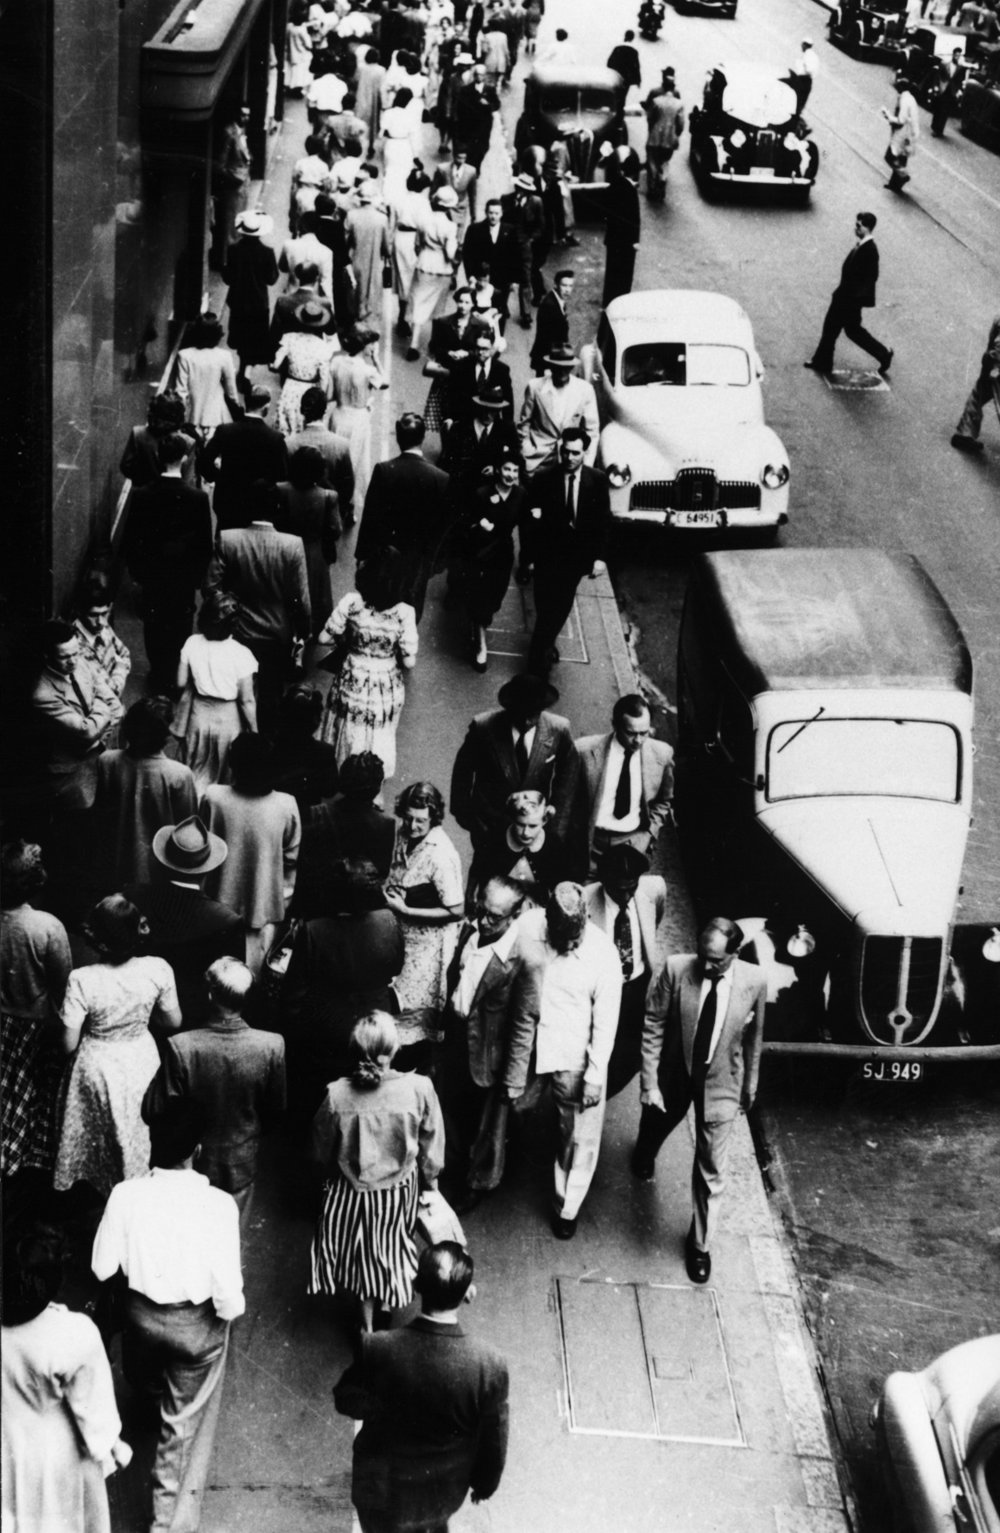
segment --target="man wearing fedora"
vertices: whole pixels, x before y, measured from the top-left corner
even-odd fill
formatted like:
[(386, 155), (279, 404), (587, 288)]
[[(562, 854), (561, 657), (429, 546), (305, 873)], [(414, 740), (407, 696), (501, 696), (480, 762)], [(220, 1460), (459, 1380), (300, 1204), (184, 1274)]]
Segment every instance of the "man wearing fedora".
[(496, 695), (500, 708), (474, 716), (454, 761), (450, 799), (451, 814), (469, 834), (475, 851), (484, 851), (503, 833), (507, 823), (506, 806), (510, 794), (525, 789), (539, 790), (556, 811), (551, 826), (554, 834), (565, 837), (570, 826), (580, 769), (568, 719), (548, 711), (560, 698), (557, 689), (537, 675), (522, 672), (507, 680)]
[(662, 876), (651, 874), (649, 858), (631, 845), (622, 844), (611, 849), (601, 863), (599, 881), (587, 884), (584, 889), (588, 920), (614, 941), (622, 966), (622, 994), (618, 1027), (608, 1070), (607, 1093), (609, 1098), (620, 1092), (633, 1078), (639, 1070), (645, 999), (650, 981), (661, 965), (661, 928), (666, 908), (666, 885)]
[(509, 416), (509, 401), (501, 387), (488, 385), (472, 394), (469, 413), (460, 418), (447, 434), (446, 461), (458, 492), (474, 492), (492, 476), (503, 457), (513, 455), (520, 461), (520, 444), (517, 430)]
[(514, 176), (514, 192), (504, 199), (504, 219), (513, 232), (518, 250), (518, 274), (519, 322), (522, 328), (531, 328), (531, 306), (540, 302), (543, 292), (541, 269), (547, 250), (547, 227), (543, 203), (536, 180), (525, 172)]
[(280, 431), (268, 424), (267, 418), (272, 402), (271, 392), (265, 385), (255, 384), (249, 390), (244, 418), (217, 427), (199, 455), (199, 470), (203, 478), (215, 484), (213, 504), (219, 531), (245, 526), (248, 518), (247, 498), (251, 486), (260, 480), (274, 486), (286, 479), (288, 474), (288, 455), (284, 438)]
[(573, 374), (578, 359), (568, 346), (558, 346), (541, 359), (547, 371), (527, 384), (519, 422), (521, 442), (527, 472), (530, 476), (540, 469), (556, 467), (560, 440), (566, 429), (582, 427), (587, 437), (584, 459), (589, 468), (595, 463), (599, 431), (599, 421), (596, 395), (592, 384)]
[(270, 313), (269, 290), (277, 281), (279, 276), (275, 251), (263, 240), (273, 229), (273, 218), (261, 212), (252, 210), (237, 214), (235, 226), (239, 239), (229, 247), (222, 276), (228, 288), (227, 298), (229, 313), (228, 338), (230, 347), (239, 354), (238, 385), (246, 392), (246, 373), (249, 366), (270, 365), (273, 354), (270, 347)]
[(197, 814), (177, 824), (162, 826), (153, 837), (152, 851), (162, 873), (154, 882), (126, 886), (125, 895), (141, 912), (149, 925), (148, 951), (168, 961), (174, 972), (181, 1012), (188, 1024), (203, 1020), (209, 1011), (204, 977), (209, 966), (221, 957), (241, 958), (245, 950), (245, 930), (243, 920), (229, 908), (203, 894), (202, 885), (205, 876), (220, 866), (228, 854), (224, 839), (209, 831)]
[(500, 391), (506, 407), (513, 413), (513, 387), (509, 366), (495, 355), (493, 337), (490, 330), (476, 327), (471, 336), (471, 355), (456, 364), (449, 376), (447, 411), (449, 418), (457, 422), (471, 418), (473, 400), (484, 395), (489, 391)]
[[(528, 669), (543, 675), (560, 659), (556, 642), (572, 610), (578, 585), (583, 578), (593, 579), (606, 571), (605, 559), (612, 522), (606, 475), (584, 463), (593, 442), (584, 426), (572, 425), (560, 432), (559, 457), (556, 466), (535, 475), (528, 486), (527, 509), (520, 527), (521, 561), (519, 579), (534, 578), (535, 621), (527, 659)], [(550, 379), (536, 380), (543, 387)]]

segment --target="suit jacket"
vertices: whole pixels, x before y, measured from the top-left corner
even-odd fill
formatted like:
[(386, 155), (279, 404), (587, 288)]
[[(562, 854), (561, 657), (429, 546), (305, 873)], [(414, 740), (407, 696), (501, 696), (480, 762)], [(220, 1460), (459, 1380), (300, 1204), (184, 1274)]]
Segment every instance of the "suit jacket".
[[(663, 825), (669, 818), (673, 794), (673, 750), (668, 744), (648, 737), (640, 747), (640, 773), (642, 788), (640, 814), (647, 819), (651, 845), (656, 840)], [(601, 791), (613, 734), (580, 737), (575, 743), (581, 763), (581, 793), (584, 799), (588, 838), (592, 837), (600, 803)]]
[(500, 224), (497, 239), (493, 240), (490, 235), (488, 222), (484, 221), (472, 223), (467, 232), (463, 244), (462, 260), (467, 276), (477, 273), (482, 266), (488, 266), (490, 282), (502, 293), (516, 279), (519, 269), (519, 253), (516, 239), (508, 225)]
[(529, 358), (533, 368), (537, 371), (544, 365), (544, 359), (555, 346), (565, 346), (569, 344), (569, 320), (565, 310), (554, 292), (550, 290), (542, 299), (537, 309), (535, 334)]
[[(474, 356), (454, 366), (449, 380), (448, 395), (449, 414), (455, 419), (471, 418), (473, 409), (473, 398), (481, 391), (477, 376), (477, 361)], [(487, 368), (487, 377), (482, 387), (495, 387), (501, 390), (512, 414), (514, 396), (510, 370), (506, 363), (496, 358), (491, 358)]]
[(328, 864), (339, 858), (365, 858), (374, 864), (383, 882), (388, 876), (394, 846), (395, 820), (374, 805), (355, 798), (330, 798), (316, 805), (304, 814), (303, 834), (293, 907), (295, 915), (306, 919), (329, 913), (325, 897)]
[(221, 588), (231, 592), (240, 606), (235, 636), (252, 647), (255, 643), (289, 645), (296, 634), (307, 635), (310, 629), (311, 611), (304, 550), (301, 538), (276, 531), (271, 523), (254, 522), (245, 528), (224, 530), (220, 534), (206, 583), (207, 590)]
[(200, 889), (183, 887), (164, 876), (163, 881), (127, 885), (124, 893), (146, 918), (150, 927), (147, 950), (167, 961), (173, 969), (181, 1012), (187, 1025), (203, 1021), (210, 1012), (204, 977), (206, 970), (218, 958), (228, 956), (244, 960), (246, 947), (244, 922), (234, 911), (202, 893)]
[(357, 1358), (333, 1390), (337, 1410), (364, 1423), (354, 1440), (352, 1498), (360, 1513), (381, 1514), (385, 1527), (413, 1527), (444, 1522), (460, 1507), (470, 1489), (483, 1500), (491, 1496), (499, 1484), (506, 1460), (508, 1429), (508, 1369), (497, 1349), (467, 1336), (460, 1325), (441, 1325), (420, 1315), (403, 1329), (361, 1336)]
[(555, 835), (563, 837), (568, 833), (576, 792), (579, 764), (567, 719), (544, 711), (540, 715), (524, 778), (518, 772), (510, 717), (502, 708), (475, 716), (454, 761), (451, 786), (451, 812), (459, 825), (468, 831), (475, 845), (484, 845), (501, 832), (506, 822), (505, 805), (510, 794), (523, 788), (541, 791), (557, 811), (550, 824)]
[(200, 470), (204, 478), (215, 482), (214, 507), (220, 529), (246, 526), (248, 519), (247, 495), (250, 488), (258, 479), (274, 485), (288, 478), (288, 458), (283, 435), (258, 416), (249, 416), (242, 420), (219, 426), (206, 445), (200, 457)]
[(864, 307), (874, 307), (876, 284), (879, 273), (879, 251), (873, 239), (867, 239), (850, 251), (844, 261), (840, 281), (834, 295)]
[(321, 422), (310, 422), (304, 424), (301, 430), (287, 439), (287, 451), (289, 460), (300, 447), (313, 447), (320, 451), (325, 461), (327, 485), (337, 492), (339, 507), (342, 513), (349, 512), (353, 503), (355, 488), (355, 475), (350, 453), (350, 444), (347, 439), (331, 431)]
[[(647, 874), (640, 877), (634, 900), (640, 936), (643, 965), (650, 975), (658, 970), (660, 962), (660, 940), (659, 929), (666, 911), (666, 882), (658, 875)], [(614, 940), (614, 919), (606, 898), (603, 886), (600, 882), (593, 882), (584, 887), (588, 920)]]
[(613, 48), (607, 60), (607, 67), (617, 72), (621, 77), (626, 87), (633, 85), (637, 87), (641, 84), (641, 70), (638, 53), (634, 46), (623, 42)]
[(593, 386), (584, 379), (571, 376), (564, 387), (556, 388), (548, 375), (528, 381), (519, 422), (522, 449), (528, 474), (556, 463), (560, 434), (569, 426), (584, 426), (591, 440), (585, 458), (586, 465), (591, 466), (595, 463), (600, 428), (596, 398)]
[[(510, 1038), (509, 1018), (515, 989), (520, 993), (535, 982), (535, 973), (527, 969), (515, 941), (505, 961), (493, 952), (476, 988), (467, 1017), (455, 1013), (452, 1005), (452, 1014), (464, 1036), (470, 1074), (476, 1085), (487, 1089), (502, 1080)], [(461, 929), (455, 955), (448, 969), (448, 996), (451, 1002), (459, 982), (461, 953), (476, 926), (467, 921)], [(526, 1004), (521, 994), (518, 1005)]]
[[(77, 663), (73, 677), (62, 676), (45, 667), (37, 681), (32, 698), (33, 725), (39, 749), (39, 759), (32, 773), (41, 797), (46, 800), (58, 799), (65, 809), (90, 808), (94, 802), (98, 758), (103, 748), (103, 739), (111, 724), (122, 717), (122, 705), (103, 672), (82, 656)], [(74, 679), (83, 697), (82, 705), (73, 684)]]
[[(732, 986), (720, 1036), (708, 1068), (703, 1098), (706, 1123), (731, 1122), (744, 1102), (748, 1107), (756, 1094), (763, 1037), (767, 986), (763, 969), (736, 958), (732, 966)], [(700, 1008), (702, 977), (698, 958), (694, 955), (671, 956), (653, 983), (647, 997), (642, 1047), (641, 1090), (645, 1092), (658, 1086), (667, 1100), (669, 1091), (690, 1079), (693, 1048)]]
[(576, 572), (581, 576), (590, 572), (595, 561), (605, 559), (611, 527), (611, 515), (607, 480), (603, 473), (585, 466), (581, 469), (574, 526), (568, 519), (565, 502), (565, 479), (562, 468), (558, 466), (536, 474), (529, 484), (527, 498), (528, 511), (520, 527), (521, 562), (525, 565)]
[(613, 251), (629, 250), (639, 243), (641, 230), (640, 201), (638, 187), (624, 175), (612, 177), (604, 200), (604, 213), (606, 221), (604, 244)]
[(168, 592), (192, 599), (202, 580), (212, 551), (212, 529), (209, 499), (204, 491), (193, 488), (177, 477), (162, 474), (148, 484), (132, 491), (123, 543), (123, 555), (132, 578), (149, 591)]
[(436, 549), (447, 520), (449, 497), (449, 475), (416, 453), (403, 452), (393, 459), (377, 464), (372, 472), (356, 543), (356, 557), (359, 563), (392, 544), (402, 553), (411, 567), (411, 580), (401, 599), (412, 602), (419, 616), (422, 609), (424, 592)]
[[(458, 490), (472, 493), (485, 484), (484, 471), (495, 467), (502, 455), (509, 452), (520, 455), (520, 442), (516, 428), (510, 420), (498, 419), (492, 421), (487, 432), (477, 434), (474, 418), (459, 419), (447, 436), (447, 463)], [(459, 497), (465, 509), (468, 501), (460, 493)]]

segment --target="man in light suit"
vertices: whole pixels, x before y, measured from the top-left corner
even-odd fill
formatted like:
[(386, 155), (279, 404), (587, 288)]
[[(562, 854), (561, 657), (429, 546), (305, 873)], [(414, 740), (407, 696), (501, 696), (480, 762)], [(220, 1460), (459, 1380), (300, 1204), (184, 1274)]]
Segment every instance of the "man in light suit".
[(767, 985), (763, 970), (736, 957), (744, 935), (733, 921), (716, 916), (700, 935), (697, 955), (670, 956), (648, 992), (642, 1045), (641, 1120), (631, 1162), (632, 1173), (640, 1180), (652, 1180), (656, 1155), (666, 1138), (694, 1106), (696, 1138), (692, 1182), (693, 1218), (685, 1243), (686, 1268), (692, 1283), (706, 1283), (711, 1273), (710, 1246), (724, 1184), (729, 1137), (739, 1111), (749, 1112), (756, 1094), (763, 1037)]
[(308, 637), (311, 623), (311, 608), (302, 538), (277, 531), (270, 520), (253, 520), (248, 527), (221, 531), (206, 581), (206, 590), (225, 589), (235, 598), (239, 606), (235, 635), (258, 659), (258, 712), (262, 730), (274, 720), (281, 692), (290, 671), (293, 639)]
[(508, 1368), (495, 1348), (465, 1335), (458, 1319), (459, 1309), (472, 1295), (473, 1260), (459, 1244), (445, 1241), (422, 1251), (414, 1284), (421, 1297), (421, 1315), (399, 1330), (361, 1336), (357, 1356), (333, 1390), (336, 1410), (363, 1423), (354, 1440), (352, 1497), (363, 1533), (404, 1533), (404, 1529), (443, 1533), (471, 1490), (474, 1503), (492, 1497), (505, 1469), (508, 1432)]
[(355, 551), (359, 563), (393, 546), (403, 557), (405, 568), (400, 599), (412, 603), (418, 623), (422, 615), (428, 581), (448, 515), (450, 483), (448, 473), (426, 462), (422, 453), (426, 426), (421, 415), (406, 413), (397, 421), (396, 438), (400, 450), (397, 457), (374, 466), (365, 501)]
[(122, 717), (122, 704), (104, 674), (81, 653), (79, 638), (71, 624), (51, 620), (43, 629), (44, 665), (33, 692), (32, 709), (43, 758), (35, 777), (39, 798), (52, 810), (69, 812), (92, 808), (96, 792), (97, 764), (108, 729)]
[(597, 404), (593, 385), (581, 378), (572, 376), (576, 363), (576, 356), (567, 345), (555, 348), (539, 360), (549, 373), (533, 379), (527, 385), (519, 423), (522, 450), (527, 474), (532, 475), (541, 469), (556, 467), (563, 433), (571, 427), (583, 428), (587, 439), (583, 460), (591, 468), (596, 459), (599, 424)]
[(878, 363), (878, 371), (884, 377), (889, 371), (894, 353), (870, 334), (862, 324), (862, 308), (875, 306), (876, 283), (879, 275), (879, 251), (872, 235), (878, 221), (872, 212), (858, 212), (855, 223), (856, 243), (843, 262), (840, 281), (832, 296), (823, 324), (820, 340), (812, 358), (804, 363), (805, 367), (821, 373), (829, 373), (833, 370), (834, 350), (838, 337), (842, 331), (854, 344), (874, 357)]
[(579, 765), (567, 718), (547, 711), (560, 698), (557, 689), (536, 675), (525, 673), (511, 677), (496, 694), (501, 708), (474, 716), (454, 761), (450, 797), (450, 811), (460, 826), (469, 833), (475, 853), (484, 851), (504, 833), (507, 822), (506, 806), (510, 794), (526, 789), (537, 789), (556, 810), (550, 827), (556, 836), (567, 836), (576, 796)]
[(524, 1006), (531, 979), (517, 945), (516, 919), (523, 904), (523, 887), (502, 876), (488, 879), (477, 900), (474, 922), (465, 922), (448, 973), (452, 1090), (446, 1093), (446, 1122), (452, 1113), (465, 1164), (465, 1192), (456, 1202), (457, 1212), (468, 1212), (500, 1185), (504, 1171), (509, 1102), (501, 1084), (510, 1041), (510, 1019), (514, 1006)]
[(639, 1069), (642, 1031), (646, 996), (651, 978), (660, 968), (660, 929), (666, 909), (666, 884), (662, 877), (649, 873), (649, 858), (626, 842), (610, 849), (601, 861), (600, 880), (584, 886), (588, 920), (613, 940), (620, 957), (622, 969), (622, 995), (617, 1032), (608, 1071), (607, 1097), (617, 1095), (632, 1079)]
[(640, 694), (627, 694), (616, 701), (612, 711), (612, 731), (607, 734), (582, 737), (575, 742), (581, 759), (580, 816), (585, 821), (587, 854), (594, 870), (611, 847), (628, 844), (652, 858), (659, 832), (672, 815), (673, 775), (673, 752), (670, 746), (652, 738), (652, 720), (647, 704)]

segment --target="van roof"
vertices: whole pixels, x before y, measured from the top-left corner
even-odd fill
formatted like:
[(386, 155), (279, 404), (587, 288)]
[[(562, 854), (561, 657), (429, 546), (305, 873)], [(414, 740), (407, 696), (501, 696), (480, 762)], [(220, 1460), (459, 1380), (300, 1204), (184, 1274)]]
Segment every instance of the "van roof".
[(972, 662), (964, 637), (949, 607), (922, 565), (911, 555), (877, 550), (800, 548), (765, 551), (724, 552), (701, 555), (694, 573), (710, 605), (709, 622), (716, 627), (732, 677), (750, 698), (766, 691), (811, 688), (928, 688), (972, 693)]

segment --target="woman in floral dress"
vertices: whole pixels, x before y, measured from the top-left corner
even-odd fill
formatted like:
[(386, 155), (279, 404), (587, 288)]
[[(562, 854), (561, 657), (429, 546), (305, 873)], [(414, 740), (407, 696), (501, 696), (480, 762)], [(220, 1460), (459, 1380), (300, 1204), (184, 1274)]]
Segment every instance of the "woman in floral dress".
[(401, 1048), (399, 1067), (429, 1070), (432, 1044), (440, 1039), (440, 1019), (447, 995), (447, 969), (454, 952), (464, 899), (462, 871), (458, 852), (442, 827), (446, 805), (440, 791), (427, 781), (410, 784), (397, 798), (395, 812), (399, 822), (390, 871), (385, 890), (386, 902), (399, 918), (404, 938), (404, 967), (392, 984), (401, 1010), (398, 1025)]
[(143, 1096), (159, 1065), (158, 1049), (149, 1029), (153, 1021), (167, 1034), (178, 1030), (182, 1022), (173, 973), (165, 959), (140, 953), (149, 929), (139, 910), (120, 894), (102, 900), (91, 913), (88, 934), (99, 961), (70, 972), (61, 1012), (64, 1052), (73, 1056), (65, 1089), (54, 1175), (55, 1190), (66, 1190), (79, 1181), (87, 1182), (106, 1198), (118, 1182), (147, 1173), (149, 1166), (150, 1134), (140, 1115)]
[(403, 674), (414, 666), (419, 645), (414, 607), (397, 599), (400, 558), (394, 549), (381, 559), (364, 561), (357, 569), (356, 590), (341, 598), (319, 642), (336, 644), (343, 650), (327, 698), (320, 738), (335, 745), (339, 767), (350, 756), (370, 750), (382, 760), (386, 779), (394, 776), (396, 761), (396, 731), (405, 698)]

